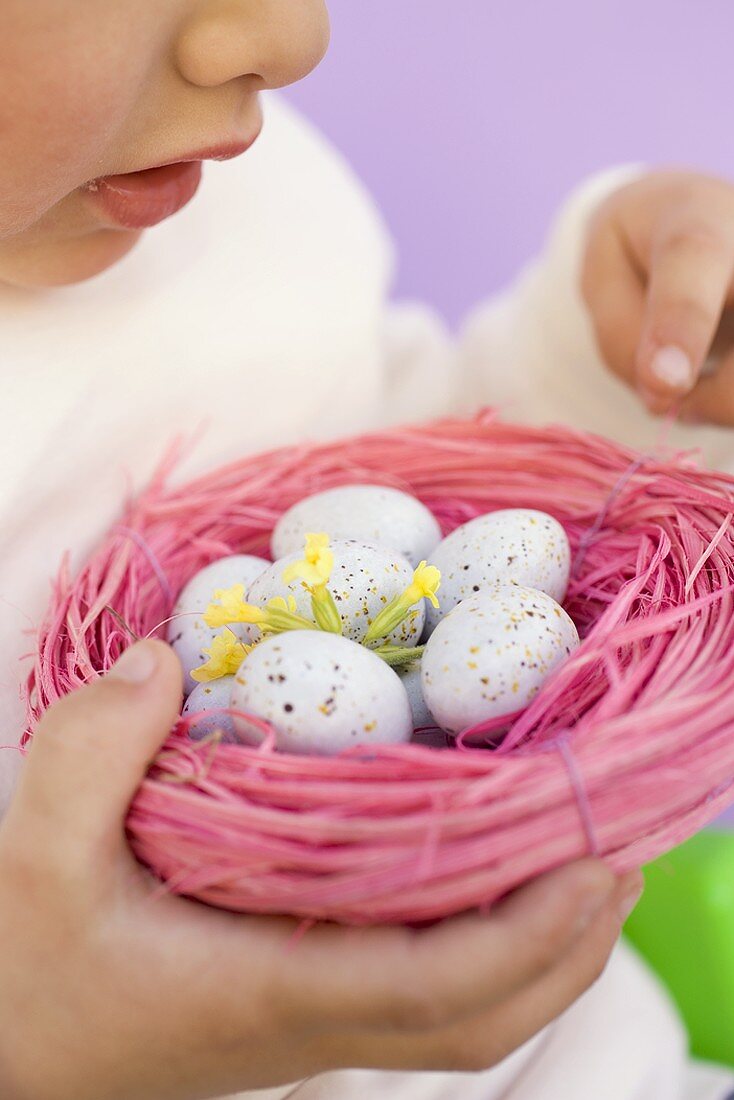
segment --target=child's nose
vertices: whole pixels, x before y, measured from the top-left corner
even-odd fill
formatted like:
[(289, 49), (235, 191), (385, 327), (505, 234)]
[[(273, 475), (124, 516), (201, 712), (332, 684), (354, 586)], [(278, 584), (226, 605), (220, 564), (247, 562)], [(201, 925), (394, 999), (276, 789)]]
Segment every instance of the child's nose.
[(177, 66), (186, 80), (201, 87), (214, 87), (246, 75), (260, 76), (264, 87), (281, 87), (301, 79), (317, 65), (328, 47), (329, 25), (324, 0), (202, 0), (181, 29), (176, 46)]

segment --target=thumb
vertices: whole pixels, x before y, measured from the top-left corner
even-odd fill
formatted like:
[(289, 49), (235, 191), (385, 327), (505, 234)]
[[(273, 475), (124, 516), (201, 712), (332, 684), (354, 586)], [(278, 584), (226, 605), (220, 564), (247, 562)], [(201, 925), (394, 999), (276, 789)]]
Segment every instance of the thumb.
[(180, 708), (182, 677), (180, 665), (172, 650), (160, 641), (144, 641), (128, 649), (106, 676), (59, 701), (44, 716), (36, 730), (11, 812), (17, 823), (19, 814), (47, 844), (98, 841), (102, 834), (121, 833), (125, 813), (149, 765), (175, 721)]

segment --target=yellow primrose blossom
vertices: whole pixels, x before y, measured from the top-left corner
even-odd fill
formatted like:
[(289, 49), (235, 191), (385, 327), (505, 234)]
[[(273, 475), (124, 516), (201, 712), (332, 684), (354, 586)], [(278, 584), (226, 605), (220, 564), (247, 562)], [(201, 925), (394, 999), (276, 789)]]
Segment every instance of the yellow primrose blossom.
[(329, 547), (329, 535), (324, 533), (307, 533), (304, 558), (293, 563), (284, 570), (283, 579), (287, 584), (297, 579), (304, 581), (309, 590), (314, 587), (325, 585), (329, 581), (334, 561), (333, 553)]
[(226, 629), (214, 638), (211, 646), (203, 651), (210, 658), (207, 662), (191, 672), (192, 679), (200, 683), (207, 683), (226, 676), (235, 674), (248, 654), (254, 647), (247, 645), (240, 641), (230, 629)]
[(317, 624), (296, 613), (297, 604), (295, 598), (291, 595), (287, 600), (282, 597), (275, 597), (269, 600), (265, 610), (255, 609), (261, 612), (261, 617), (256, 621), (263, 632), (278, 633), (294, 629), (314, 629)]
[(429, 599), (435, 609), (439, 609), (439, 603), (436, 594), (441, 582), (441, 574), (439, 568), (429, 565), (424, 559), (415, 570), (413, 581), (401, 598), (411, 601), (410, 606), (418, 602), (423, 598)]
[(235, 623), (257, 621), (247, 617), (250, 605), (246, 604), (244, 600), (245, 589), (243, 584), (236, 584), (228, 589), (216, 589), (213, 595), (214, 597), (203, 616), (206, 625), (213, 629)]
[(283, 573), (284, 583), (290, 583), (297, 578), (301, 580), (305, 589), (311, 594), (312, 613), (317, 624), (322, 630), (338, 634), (342, 634), (342, 621), (332, 595), (327, 587), (334, 564), (334, 556), (329, 547), (329, 535), (324, 533), (308, 533), (306, 537), (304, 558), (291, 564)]
[(407, 618), (413, 607), (426, 597), (436, 609), (440, 606), (435, 594), (440, 586), (441, 574), (437, 567), (429, 565), (423, 560), (415, 570), (411, 584), (385, 607), (373, 621), (364, 639), (364, 645), (389, 635)]
[(289, 595), (287, 599), (283, 597), (275, 597), (268, 601), (268, 607), (272, 609), (295, 613), (297, 608), (297, 604), (294, 596)]
[(293, 629), (314, 629), (316, 623), (296, 614), (296, 601), (291, 595), (287, 601), (282, 597), (276, 597), (269, 601), (266, 609), (244, 602), (244, 585), (238, 584), (227, 590), (218, 590), (213, 594), (220, 604), (211, 603), (203, 617), (206, 624), (213, 629), (219, 626), (237, 623), (244, 623), (258, 626), (263, 633), (277, 633)]

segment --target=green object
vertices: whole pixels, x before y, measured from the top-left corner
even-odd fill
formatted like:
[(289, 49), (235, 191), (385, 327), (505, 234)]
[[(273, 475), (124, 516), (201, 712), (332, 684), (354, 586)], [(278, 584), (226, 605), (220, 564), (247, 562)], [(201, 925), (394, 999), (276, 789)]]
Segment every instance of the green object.
[(734, 1066), (734, 832), (708, 829), (645, 868), (646, 888), (641, 901), (625, 926), (625, 934), (670, 990), (688, 1027), (694, 1055)]

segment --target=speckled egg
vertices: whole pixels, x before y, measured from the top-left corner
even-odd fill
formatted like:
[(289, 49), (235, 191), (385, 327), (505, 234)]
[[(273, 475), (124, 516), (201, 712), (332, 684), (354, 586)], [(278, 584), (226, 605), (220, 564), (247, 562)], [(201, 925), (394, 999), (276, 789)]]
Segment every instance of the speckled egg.
[[(385, 606), (410, 585), (413, 577), (413, 568), (403, 556), (385, 548), (350, 540), (332, 542), (330, 547), (335, 558), (328, 587), (338, 609), (345, 637), (355, 641), (363, 639), (372, 621)], [(254, 582), (248, 593), (248, 601), (264, 608), (271, 598), (291, 595), (295, 598), (297, 614), (312, 619), (311, 596), (297, 579), (286, 585), (282, 575), (290, 564), (301, 559), (304, 553), (301, 549), (276, 562)], [(414, 609), (412, 617), (405, 619), (387, 639), (377, 639), (373, 648), (387, 641), (397, 645), (417, 646), (425, 621), (425, 600)]]
[[(268, 722), (276, 730), (276, 745), (281, 751), (312, 755), (333, 755), (353, 746), (408, 742), (412, 732), (411, 709), (404, 686), (389, 666), (367, 648), (338, 635), (317, 631), (296, 630), (265, 639), (249, 654), (236, 675), (232, 695), (232, 707)], [(240, 739), (259, 744), (263, 733), (240, 718), (234, 718)]]
[(426, 636), (430, 634), (440, 620), (458, 603), (495, 584), (515, 584), (536, 588), (562, 603), (568, 584), (571, 557), (568, 538), (562, 526), (548, 514), (530, 509), (506, 509), (481, 516), (459, 527), (443, 540), (432, 554), (431, 563), (441, 570), (440, 609), (427, 608)]
[(435, 726), (435, 721), (428, 708), (423, 695), (421, 675), (421, 662), (417, 660), (396, 670), (407, 692), (411, 707), (414, 729)]
[(454, 740), (444, 731), (436, 727), (434, 722), (433, 727), (414, 731), (411, 739), (411, 743), (425, 748), (445, 750), (454, 748), (455, 744)]
[(327, 532), (334, 540), (354, 540), (380, 545), (398, 552), (414, 566), (429, 558), (441, 539), (441, 530), (433, 514), (413, 496), (392, 488), (373, 485), (346, 485), (320, 492), (299, 502), (284, 513), (275, 528), (272, 539), (273, 558), (277, 559), (302, 548), (307, 532)]
[[(239, 583), (249, 588), (253, 582), (271, 563), (265, 559), (250, 555), (232, 555), (215, 561), (197, 573), (188, 583), (178, 597), (173, 613), (174, 617), (167, 627), (167, 639), (179, 658), (185, 674), (184, 691), (188, 695), (195, 689), (196, 683), (189, 673), (207, 660), (203, 650), (209, 647), (222, 628), (210, 629), (200, 615), (189, 614), (198, 611), (203, 613), (212, 601), (214, 590), (229, 588)], [(245, 632), (236, 625), (230, 628), (244, 640), (248, 640)]]
[(202, 713), (202, 717), (189, 729), (189, 736), (195, 740), (201, 740), (217, 731), (221, 732), (225, 741), (237, 741), (232, 715), (220, 712), (231, 707), (231, 699), (234, 680), (234, 676), (227, 676), (207, 683), (199, 683), (190, 694), (183, 709), (183, 716), (187, 716)]
[(461, 603), (438, 625), (427, 643), (422, 659), (422, 686), (425, 699), (437, 723), (451, 734), (481, 722), (510, 714), (527, 706), (550, 674), (580, 644), (576, 627), (568, 615), (552, 597), (535, 589), (514, 585), (495, 586)]

